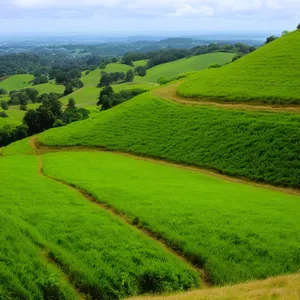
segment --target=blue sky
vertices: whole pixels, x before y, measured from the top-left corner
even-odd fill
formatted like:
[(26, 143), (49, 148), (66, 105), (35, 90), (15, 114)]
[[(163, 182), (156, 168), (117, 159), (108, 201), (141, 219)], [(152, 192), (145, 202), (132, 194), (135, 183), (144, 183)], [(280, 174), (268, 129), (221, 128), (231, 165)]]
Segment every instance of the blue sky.
[(280, 32), (285, 29), (294, 30), (300, 21), (300, 0), (79, 0), (1, 0), (0, 21), (0, 33), (19, 33), (23, 32), (48, 33), (78, 33), (103, 34), (112, 32), (129, 33), (127, 34), (154, 32), (158, 33), (173, 32), (197, 32), (201, 33), (223, 31), (229, 31)]

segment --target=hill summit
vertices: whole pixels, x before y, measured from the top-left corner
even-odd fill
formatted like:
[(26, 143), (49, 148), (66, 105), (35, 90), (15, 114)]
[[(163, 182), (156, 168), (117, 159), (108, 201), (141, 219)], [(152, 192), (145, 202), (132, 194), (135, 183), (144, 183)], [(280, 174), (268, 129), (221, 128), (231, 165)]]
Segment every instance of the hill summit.
[(281, 104), (285, 104), (289, 105), (294, 104), (300, 105), (300, 58), (299, 54), (300, 48), (300, 29), (285, 35), (278, 39), (270, 43), (265, 45), (252, 53), (241, 58), (221, 68), (204, 70), (191, 77), (187, 80), (178, 88), (177, 93), (185, 97), (195, 98), (218, 101), (245, 101), (258, 103)]

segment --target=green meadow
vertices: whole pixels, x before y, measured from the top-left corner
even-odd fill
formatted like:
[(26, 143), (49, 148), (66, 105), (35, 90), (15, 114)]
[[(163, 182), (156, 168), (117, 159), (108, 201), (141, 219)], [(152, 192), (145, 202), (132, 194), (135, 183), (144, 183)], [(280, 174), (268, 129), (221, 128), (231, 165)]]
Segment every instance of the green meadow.
[(247, 55), (233, 63), (218, 69), (210, 69), (202, 71), (185, 81), (178, 89), (178, 93), (185, 97), (190, 97), (208, 100), (229, 101), (255, 102), (273, 104), (300, 104), (300, 100), (299, 96), (300, 92), (299, 78), (300, 74), (300, 59), (299, 55), (300, 39), (300, 29), (282, 37), (270, 43)]
[(46, 84), (42, 84), (33, 86), (34, 89), (38, 90), (40, 95), (44, 93), (48, 93), (46, 94), (52, 93), (63, 94), (65, 89), (65, 86), (61, 85), (59, 85), (52, 83), (48, 83)]
[(156, 82), (160, 77), (164, 77), (168, 79), (175, 77), (180, 74), (195, 71), (199, 71), (207, 68), (213, 64), (218, 64), (222, 65), (232, 60), (235, 54), (229, 53), (212, 53), (208, 54), (195, 56), (189, 58), (185, 58), (172, 62), (159, 65), (154, 67), (147, 70), (147, 75), (144, 77), (137, 77), (136, 80), (139, 81), (145, 81)]
[(300, 197), (228, 181), (196, 172), (115, 154), (102, 152), (69, 152), (44, 155), (44, 170), (46, 174), (82, 188), (101, 201), (123, 213), (141, 226), (148, 228), (168, 242), (171, 247), (178, 248), (192, 261), (204, 268), (213, 284), (220, 285), (264, 278), (271, 276), (296, 272), (300, 266), (299, 248), (300, 238), (300, 214), (299, 203)]
[(39, 157), (35, 156), (12, 156), (0, 158), (0, 176), (5, 189), (1, 189), (1, 223), (5, 230), (0, 232), (0, 275), (6, 279), (0, 281), (0, 291), (3, 291), (13, 299), (41, 299), (40, 294), (44, 291), (43, 299), (72, 299), (71, 294), (65, 297), (56, 295), (68, 292), (68, 283), (61, 284), (62, 278), (55, 274), (49, 275), (51, 266), (59, 267), (75, 288), (83, 293), (90, 299), (117, 299), (136, 294), (181, 291), (201, 285), (198, 275), (183, 262), (165, 250), (162, 246), (101, 208), (90, 202), (77, 192), (38, 173)]
[(145, 93), (112, 109), (93, 116), (88, 120), (72, 124), (62, 128), (52, 129), (39, 135), (39, 143), (51, 146), (76, 146), (103, 147), (113, 150), (117, 150), (164, 159), (178, 163), (187, 164), (214, 170), (230, 175), (281, 186), (300, 187), (300, 167), (299, 156), (300, 134), (300, 116), (296, 114), (261, 112), (187, 106), (162, 100), (150, 93)]
[(20, 90), (27, 87), (31, 86), (32, 85), (28, 83), (34, 79), (34, 76), (29, 74), (22, 74), (20, 75), (14, 75), (0, 82), (0, 88), (2, 88), (8, 91), (15, 90)]

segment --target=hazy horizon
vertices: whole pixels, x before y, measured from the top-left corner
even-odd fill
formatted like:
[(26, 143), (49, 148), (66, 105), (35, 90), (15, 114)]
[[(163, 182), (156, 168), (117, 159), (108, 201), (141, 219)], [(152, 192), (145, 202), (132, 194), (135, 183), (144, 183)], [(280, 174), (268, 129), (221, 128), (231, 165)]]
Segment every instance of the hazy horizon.
[(221, 0), (112, 0), (102, 0), (100, 4), (98, 0), (73, 1), (69, 0), (62, 1), (56, 0), (4, 0), (0, 13), (0, 35), (31, 35), (52, 35), (97, 34), (102, 35), (115, 34), (125, 36), (159, 33), (163, 35), (177, 33), (208, 34), (222, 32), (235, 32), (278, 33), (284, 30), (294, 30), (300, 21), (298, 14), (300, 7), (300, 1), (296, 0)]

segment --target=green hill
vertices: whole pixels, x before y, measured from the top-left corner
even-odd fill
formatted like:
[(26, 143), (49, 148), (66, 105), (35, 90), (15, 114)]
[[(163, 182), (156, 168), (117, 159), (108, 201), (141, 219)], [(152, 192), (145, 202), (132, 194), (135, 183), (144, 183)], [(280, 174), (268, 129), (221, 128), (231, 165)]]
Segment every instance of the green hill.
[(209, 69), (201, 72), (185, 81), (178, 89), (179, 94), (186, 97), (196, 97), (204, 99), (211, 99), (219, 101), (237, 101), (260, 102), (274, 104), (300, 104), (300, 87), (299, 83), (300, 75), (300, 58), (299, 54), (300, 44), (300, 29), (282, 37), (268, 44), (231, 64), (218, 69)]
[(34, 76), (29, 74), (22, 74), (18, 75), (14, 75), (0, 82), (0, 88), (2, 88), (8, 91), (13, 90), (19, 90), (30, 86), (29, 82), (33, 80), (34, 78)]
[(194, 71), (199, 71), (204, 69), (215, 63), (222, 65), (232, 60), (235, 55), (231, 53), (213, 53), (204, 55), (194, 56), (189, 58), (185, 58), (172, 62), (159, 65), (147, 70), (147, 75), (144, 77), (137, 77), (136, 80), (143, 81), (157, 82), (160, 77), (165, 77), (169, 79), (174, 77), (179, 74)]
[(101, 113), (85, 121), (75, 123), (62, 128), (49, 130), (39, 136), (39, 142), (51, 146), (93, 146), (135, 153), (164, 159), (180, 163), (189, 164), (216, 170), (223, 173), (278, 185), (300, 187), (300, 170), (299, 155), (300, 133), (300, 115), (294, 114), (238, 111), (205, 107), (191, 107), (164, 101), (148, 93), (133, 99), (112, 109)]

